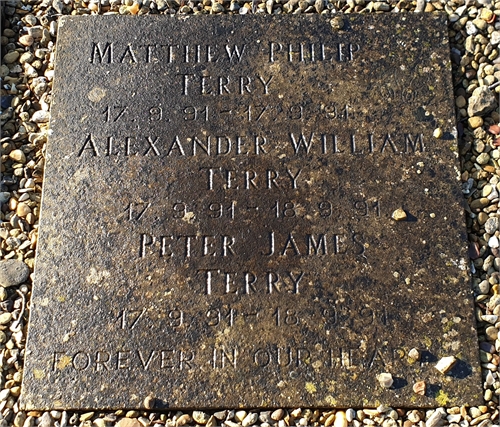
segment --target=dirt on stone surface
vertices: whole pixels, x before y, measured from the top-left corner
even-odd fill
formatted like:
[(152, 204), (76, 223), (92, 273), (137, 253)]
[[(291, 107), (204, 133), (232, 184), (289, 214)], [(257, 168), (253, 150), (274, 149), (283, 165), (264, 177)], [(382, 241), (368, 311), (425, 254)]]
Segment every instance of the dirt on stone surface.
[[(343, 427), (367, 425), (436, 427), (446, 425), (457, 427), (498, 425), (500, 342), (498, 335), (500, 310), (500, 227), (498, 214), (500, 185), (500, 133), (498, 103), (500, 88), (500, 2), (488, 1), (373, 1), (359, 0), (337, 1), (326, 0), (252, 1), (196, 1), (158, 0), (154, 1), (112, 0), (93, 1), (53, 0), (9, 0), (2, 3), (1, 57), (1, 100), (2, 152), (0, 200), (1, 206), (0, 221), (0, 340), (2, 372), (0, 379), (0, 427), (63, 426), (73, 425), (92, 426), (207, 425), (212, 426), (224, 424), (230, 427), (257, 425), (277, 427), (315, 425)], [(431, 13), (435, 11), (446, 13), (448, 17), (461, 168), (462, 191), (467, 201), (467, 225), (478, 330), (478, 341), (484, 385), (484, 404), (474, 407), (459, 407), (419, 410), (381, 406), (369, 409), (352, 408), (337, 410), (286, 408), (269, 411), (226, 409), (218, 411), (155, 412), (153, 401), (149, 411), (128, 411), (75, 413), (66, 411), (26, 412), (19, 410), (18, 399), (20, 392), (31, 286), (26, 266), (33, 272), (44, 165), (44, 151), (48, 133), (58, 17), (62, 15), (109, 14), (133, 15), (154, 14), (289, 14), (312, 13), (331, 14), (333, 19), (336, 13)], [(414, 392), (421, 390), (421, 383)]]

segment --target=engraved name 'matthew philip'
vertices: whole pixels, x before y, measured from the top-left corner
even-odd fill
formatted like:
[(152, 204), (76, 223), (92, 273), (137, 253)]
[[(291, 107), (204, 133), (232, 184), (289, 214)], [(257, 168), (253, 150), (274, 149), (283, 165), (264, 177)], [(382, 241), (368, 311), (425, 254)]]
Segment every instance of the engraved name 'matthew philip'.
[(251, 46), (245, 43), (239, 44), (210, 45), (206, 44), (191, 44), (185, 45), (173, 43), (135, 44), (127, 44), (106, 41), (108, 42), (92, 42), (89, 60), (92, 64), (159, 63), (239, 63), (245, 56), (251, 58), (258, 54), (265, 56), (270, 64), (278, 61), (295, 62), (343, 62), (352, 61), (355, 54), (361, 49), (359, 44), (336, 42), (338, 43), (310, 43), (306, 42), (296, 43), (273, 41), (265, 43), (262, 47), (258, 44)]

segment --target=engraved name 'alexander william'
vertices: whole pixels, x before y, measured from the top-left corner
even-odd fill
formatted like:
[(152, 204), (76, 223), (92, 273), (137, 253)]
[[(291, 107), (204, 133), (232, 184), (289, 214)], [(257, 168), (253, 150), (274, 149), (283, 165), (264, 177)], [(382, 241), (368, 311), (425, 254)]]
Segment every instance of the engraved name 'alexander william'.
[(402, 154), (412, 154), (425, 151), (425, 142), (423, 133), (416, 133), (404, 132), (379, 134), (367, 133), (363, 134), (352, 131), (346, 135), (333, 132), (326, 133), (320, 132), (290, 132), (280, 140), (276, 140), (265, 135), (195, 135), (191, 134), (126, 136), (102, 136), (90, 133), (82, 137), (79, 147), (75, 154), (79, 157), (149, 156), (176, 157), (224, 157), (237, 155), (244, 156), (261, 156), (269, 154), (275, 154), (279, 147), (285, 147), (285, 154), (292, 155), (306, 154), (327, 155)]

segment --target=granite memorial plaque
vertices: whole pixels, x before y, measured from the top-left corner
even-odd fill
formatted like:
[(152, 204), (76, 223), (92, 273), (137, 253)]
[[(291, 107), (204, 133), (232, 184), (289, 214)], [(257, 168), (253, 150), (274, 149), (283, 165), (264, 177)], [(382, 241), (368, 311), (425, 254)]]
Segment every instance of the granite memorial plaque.
[[(143, 408), (146, 400), (159, 408), (375, 406), (382, 402), (397, 406), (435, 407), (480, 402), (481, 383), (472, 298), (467, 268), (465, 221), (460, 187), (446, 17), (427, 14), (299, 16), (65, 17), (60, 21), (50, 139), (47, 151), (42, 213), (22, 396), (24, 409), (74, 408), (80, 409)], [(435, 367), (442, 358), (456, 362), (442, 373)], [(382, 386), (383, 373), (392, 375), (391, 387)]]

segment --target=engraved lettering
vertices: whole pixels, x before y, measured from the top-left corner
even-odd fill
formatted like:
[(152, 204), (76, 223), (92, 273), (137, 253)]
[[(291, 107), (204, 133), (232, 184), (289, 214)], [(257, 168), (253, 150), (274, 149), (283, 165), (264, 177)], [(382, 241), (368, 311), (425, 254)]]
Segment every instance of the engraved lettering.
[(258, 292), (257, 291), (255, 284), (257, 280), (257, 276), (254, 273), (248, 272), (244, 274), (245, 280), (245, 290), (246, 294), (250, 294), (250, 290), (254, 293)]
[(155, 144), (158, 142), (159, 138), (160, 137), (156, 137), (154, 141), (153, 141), (151, 137), (147, 137), (147, 139), (149, 146), (147, 150), (144, 154), (144, 156), (147, 156), (150, 151), (154, 151), (152, 152), (157, 156), (161, 155), (160, 154), (160, 153), (156, 147)]
[(153, 359), (153, 358), (157, 356), (156, 351), (152, 350), (147, 358), (144, 357), (141, 350), (138, 350), (137, 352), (143, 368), (145, 369), (143, 370), (148, 370), (149, 367)]
[(118, 351), (117, 354), (117, 361), (116, 365), (118, 370), (121, 369), (131, 370), (129, 363), (130, 351)]
[(297, 359), (296, 366), (299, 367), (301, 366), (310, 364), (310, 361), (311, 355), (309, 350), (305, 348), (298, 348), (297, 351)]
[(237, 368), (238, 357), (239, 353), (237, 348), (227, 349), (223, 347), (219, 349), (214, 348), (213, 353), (212, 361), (212, 365), (213, 369), (223, 369), (227, 366), (230, 366), (235, 369)]
[(241, 62), (242, 56), (245, 50), (246, 46), (244, 43), (241, 47), (241, 48), (237, 45), (233, 45), (231, 50), (231, 46), (227, 45), (225, 47), (229, 60), (231, 63), (236, 62)]
[(273, 78), (273, 76), (270, 76), (268, 80), (265, 80), (261, 75), (257, 76), (260, 81), (264, 87), (264, 94), (269, 94), (269, 85), (271, 81)]
[(303, 43), (299, 43), (295, 51), (292, 43), (290, 43), (288, 47), (288, 54), (289, 62), (293, 62), (294, 53), (298, 55), (298, 61), (303, 62), (304, 62), (304, 48)]
[(90, 366), (91, 362), (91, 358), (89, 354), (84, 352), (78, 352), (73, 356), (72, 361), (72, 365), (75, 370), (81, 371), (85, 370)]
[(130, 310), (124, 309), (120, 311), (120, 312), (116, 320), (119, 322), (121, 329), (133, 329), (146, 312), (146, 309), (138, 310)]
[(186, 259), (187, 258), (196, 258), (209, 256), (220, 257), (236, 256), (235, 247), (236, 240), (234, 236), (224, 235), (160, 235), (158, 236), (142, 232), (139, 236), (139, 258), (151, 257), (152, 256), (169, 259), (174, 258)]
[(355, 232), (347, 233), (336, 233), (334, 232), (314, 234), (308, 233), (301, 235), (292, 233), (288, 233), (281, 235), (273, 231), (268, 233), (267, 240), (267, 251), (262, 255), (271, 256), (278, 254), (285, 257), (302, 257), (351, 254), (356, 256), (365, 254), (365, 246), (361, 235)]
[(137, 63), (137, 60), (135, 55), (130, 45), (128, 45), (125, 51), (121, 57), (119, 62), (122, 63), (129, 57), (128, 62), (133, 63)]
[(278, 52), (282, 51), (283, 47), (280, 43), (272, 42), (270, 42), (269, 45), (269, 62), (273, 63), (274, 61), (275, 63), (275, 53)]
[(55, 351), (53, 352), (52, 363), (52, 371), (55, 371), (60, 365), (62, 358), (66, 354), (63, 352), (59, 352)]
[(291, 272), (287, 272), (289, 276), (292, 281), (293, 289), (293, 293), (295, 294), (299, 294), (299, 283), (303, 277), (304, 276), (304, 272), (300, 271), (297, 277), (295, 277), (294, 273), (290, 271)]
[(391, 138), (390, 134), (387, 134), (384, 140), (383, 147), (382, 145), (381, 152), (383, 153), (388, 143), (392, 149), (394, 153), (398, 153), (398, 151)]
[(289, 62), (314, 62), (318, 61), (335, 62), (346, 62), (354, 60), (354, 54), (360, 50), (360, 44), (344, 43), (335, 43), (331, 45), (323, 43), (309, 43), (305, 42), (297, 43), (290, 43), (286, 44), (273, 41), (268, 43), (268, 57), (270, 63), (279, 61), (280, 59)]
[(195, 355), (194, 354), (191, 350), (186, 351), (180, 350), (179, 353), (179, 368), (180, 370), (185, 369), (193, 369), (195, 365), (192, 365), (193, 360)]
[(321, 248), (321, 255), (327, 255), (327, 246), (326, 239), (324, 234), (319, 234), (317, 242), (315, 236), (307, 234), (307, 253), (308, 255), (312, 255), (312, 251), (314, 251), (314, 255), (318, 255), (318, 252)]
[(222, 256), (228, 256), (229, 254), (234, 255), (235, 255), (235, 253), (233, 249), (233, 246), (235, 242), (235, 238), (231, 236), (222, 236), (223, 241), (222, 242), (222, 252), (223, 252)]
[(311, 150), (314, 134), (312, 131), (311, 133), (308, 140), (304, 134), (300, 134), (300, 137), (296, 138), (294, 134), (292, 133), (288, 134), (290, 135), (291, 142), (295, 152), (297, 155), (302, 147), (305, 150), (306, 154), (309, 154), (310, 148)]
[(275, 249), (275, 239), (274, 232), (269, 232), (269, 253), (265, 254), (266, 253), (262, 253), (267, 256), (270, 256), (274, 255)]
[(175, 363), (173, 360), (173, 358), (175, 354), (175, 350), (171, 349), (161, 350), (161, 361), (160, 365), (161, 369), (166, 369), (164, 368), (170, 369), (174, 369), (175, 367)]
[(421, 151), (419, 152), (424, 152), (425, 150), (423, 139), (423, 134), (419, 134), (415, 135), (415, 140), (412, 140), (412, 136), (409, 134), (405, 134), (405, 153), (409, 153), (411, 147), (412, 152)]
[(292, 233), (289, 233), (288, 237), (285, 243), (284, 247), (282, 251), (282, 255), (284, 256), (288, 255), (286, 251), (291, 250), (293, 255), (301, 255), (301, 254), (293, 237)]
[(338, 61), (341, 62), (351, 61), (355, 58), (353, 54), (359, 51), (361, 47), (357, 44), (350, 44), (344, 45), (343, 43), (339, 43), (338, 46)]
[(240, 90), (239, 92), (242, 96), (244, 92), (251, 93), (252, 93), (252, 88), (251, 90), (250, 85), (252, 81), (250, 77), (246, 76), (241, 76), (240, 79)]
[(95, 370), (97, 371), (101, 371), (105, 370), (107, 371), (110, 369), (107, 364), (110, 360), (111, 356), (108, 352), (102, 351), (98, 351), (96, 352), (95, 365)]
[[(192, 157), (199, 156), (224, 157), (233, 155), (248, 156), (253, 154), (258, 155), (268, 154), (268, 142), (266, 137), (261, 135), (238, 135), (234, 136), (224, 135), (191, 136), (175, 135), (126, 136), (114, 137), (115, 136), (97, 137), (92, 134), (88, 134), (76, 154), (78, 158), (86, 155), (91, 157), (106, 156), (141, 156)], [(184, 111), (187, 115), (185, 119), (193, 120), (207, 114), (207, 108), (201, 109), (196, 109), (187, 106)], [(126, 107), (122, 112), (127, 111)]]
[(254, 76), (240, 75), (234, 76), (222, 75), (213, 75), (207, 74), (199, 76), (192, 74), (179, 74), (181, 89), (181, 95), (188, 96), (195, 94), (204, 95), (210, 95), (227, 96), (233, 94), (245, 95), (256, 94), (268, 95), (270, 90), (270, 84), (275, 76), (264, 76), (257, 74)]
[(177, 150), (178, 151), (180, 155), (185, 156), (185, 153), (183, 148), (181, 144), (178, 136), (176, 136), (172, 142), (172, 143), (167, 153), (167, 156), (170, 156), (174, 150)]
[(337, 141), (337, 136), (333, 134), (331, 135), (322, 134), (321, 136), (322, 144), (322, 154), (326, 154), (328, 152), (327, 139), (328, 136), (331, 136), (332, 141), (331, 146), (332, 144), (332, 152), (333, 154), (340, 153), (342, 152), (338, 150)]
[(111, 136), (107, 138), (107, 145), (106, 156), (120, 155), (119, 154), (119, 152), (113, 152), (113, 137)]
[(271, 357), (268, 351), (264, 349), (259, 349), (254, 352), (253, 359), (254, 364), (258, 365), (260, 367), (264, 367), (268, 366), (271, 360)]
[(86, 139), (81, 149), (79, 150), (78, 154), (79, 158), (85, 150), (91, 150), (92, 156), (99, 156), (99, 154), (96, 147), (91, 134), (89, 134)]
[(351, 134), (350, 136), (351, 140), (351, 153), (354, 154), (363, 154), (363, 151), (356, 152), (356, 145), (355, 134)]
[(288, 169), (287, 168), (287, 173), (292, 181), (292, 187), (293, 189), (297, 189), (297, 179), (302, 170), (300, 169), (299, 168), (295, 174)]
[(279, 188), (279, 184), (276, 181), (277, 177), (278, 179), (279, 174), (277, 171), (273, 170), (267, 170), (267, 188), (270, 189), (271, 189), (273, 185), (277, 188)]
[(113, 62), (113, 43), (107, 42), (103, 51), (99, 43), (92, 42), (92, 51), (90, 59), (90, 63), (102, 63), (104, 62), (109, 64)]

